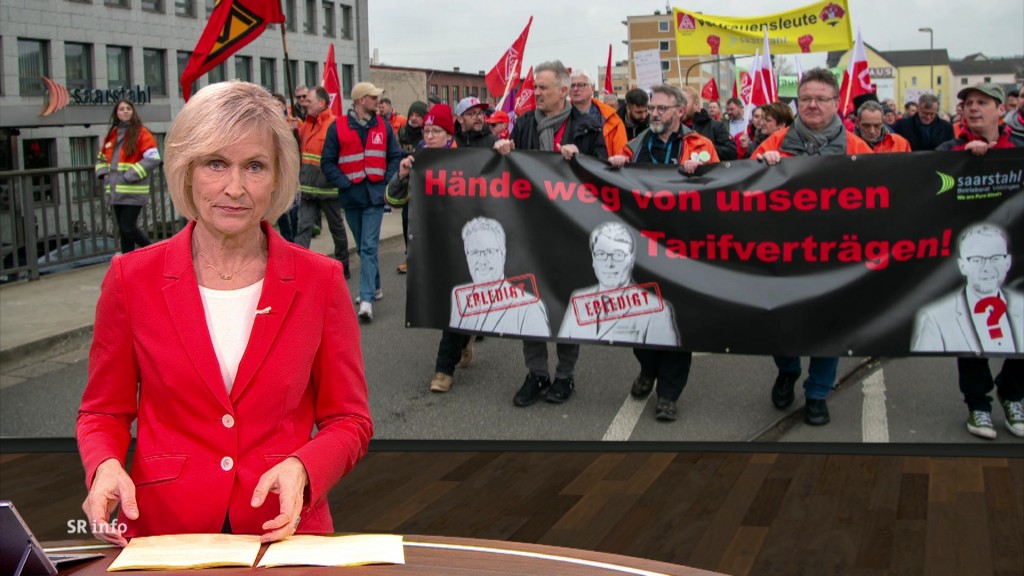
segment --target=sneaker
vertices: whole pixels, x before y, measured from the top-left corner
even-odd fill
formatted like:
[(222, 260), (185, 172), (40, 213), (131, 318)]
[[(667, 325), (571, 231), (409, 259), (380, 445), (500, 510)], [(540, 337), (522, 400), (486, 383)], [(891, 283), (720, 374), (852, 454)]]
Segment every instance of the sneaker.
[(659, 421), (675, 421), (677, 418), (677, 402), (664, 398), (658, 398), (658, 399), (655, 411), (655, 418)]
[(474, 356), (473, 343), (472, 338), (465, 348), (462, 348), (460, 362), (456, 365), (460, 368), (466, 368), (472, 363)]
[(1005, 426), (1011, 433), (1019, 437), (1024, 437), (1024, 402), (1020, 401), (1012, 401), (1004, 400), (1000, 398), (1000, 402), (1003, 408), (1005, 415)]
[(441, 393), (448, 392), (453, 383), (453, 376), (441, 372), (437, 372), (432, 379), (430, 385), (431, 392), (437, 392)]
[(398, 273), (402, 274), (406, 274), (408, 271), (408, 265), (407, 261), (403, 261), (397, 268)]
[(383, 299), (383, 294), (382, 289), (378, 288), (375, 293), (374, 296), (374, 301), (378, 301)]
[(574, 389), (574, 379), (570, 377), (568, 378), (556, 378), (551, 385), (546, 396), (546, 401), (559, 404), (568, 400)]
[(771, 392), (771, 400), (776, 408), (782, 410), (789, 408), (793, 403), (795, 399), (794, 388), (796, 382), (799, 378), (799, 373), (780, 372), (779, 371)]
[(373, 315), (372, 304), (368, 302), (361, 302), (359, 305), (358, 317), (365, 322), (369, 322), (373, 320)]
[(523, 384), (513, 399), (515, 405), (522, 407), (529, 406), (535, 403), (539, 397), (545, 393), (551, 387), (551, 382), (547, 376), (539, 376), (530, 372), (527, 376)]
[(650, 394), (654, 387), (655, 382), (655, 378), (651, 377), (646, 377), (641, 373), (633, 382), (630, 393), (634, 398), (641, 399), (646, 397)]
[(970, 433), (981, 438), (994, 439), (998, 436), (992, 424), (991, 412), (983, 410), (972, 410), (967, 421), (967, 428)]
[(321, 233), (321, 227), (318, 225), (314, 224), (312, 228), (311, 236), (314, 238), (318, 237)]
[(824, 399), (813, 399), (807, 398), (805, 404), (804, 420), (808, 425), (817, 426), (822, 426), (830, 423), (830, 418), (827, 406), (827, 401)]

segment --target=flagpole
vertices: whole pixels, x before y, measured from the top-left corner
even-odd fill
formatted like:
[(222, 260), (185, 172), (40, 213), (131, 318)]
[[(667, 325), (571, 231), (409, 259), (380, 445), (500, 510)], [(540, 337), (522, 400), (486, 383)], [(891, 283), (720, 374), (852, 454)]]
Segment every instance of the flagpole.
[(288, 93), (291, 106), (291, 111), (293, 116), (298, 116), (295, 112), (295, 104), (293, 82), (291, 75), (291, 70), (288, 55), (288, 50), (286, 38), (286, 22), (282, 22), (280, 26), (285, 62), (285, 73)]

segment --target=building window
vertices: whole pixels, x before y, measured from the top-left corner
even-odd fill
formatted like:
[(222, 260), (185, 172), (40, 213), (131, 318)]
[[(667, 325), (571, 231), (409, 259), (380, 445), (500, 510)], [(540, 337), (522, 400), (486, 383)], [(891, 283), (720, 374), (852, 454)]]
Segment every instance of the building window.
[(305, 18), (303, 31), (308, 34), (317, 34), (316, 17), (316, 0), (305, 0)]
[(164, 13), (164, 5), (163, 0), (141, 0), (141, 9), (144, 11), (162, 13)]
[[(55, 139), (27, 139), (23, 141), (23, 152), (24, 166), (26, 170), (56, 167)], [(31, 192), (35, 202), (50, 205), (56, 204), (57, 195), (53, 185), (54, 179), (48, 175), (31, 177)]]
[[(69, 161), (71, 166), (76, 167), (94, 166), (98, 152), (97, 138), (93, 136), (85, 137), (69, 137)], [(92, 186), (92, 179), (88, 173), (78, 172), (72, 172), (69, 176), (69, 183), (73, 199), (83, 199), (91, 197), (94, 192), (98, 194), (102, 193), (102, 186)]]
[(123, 8), (130, 8), (130, 0), (104, 0), (105, 6)]
[(318, 71), (318, 63), (314, 61), (306, 61), (304, 64), (304, 74), (305, 84), (308, 86), (315, 86), (320, 84), (320, 77)]
[(290, 73), (290, 78), (286, 76), (286, 81), (291, 83), (292, 87), (298, 87), (300, 80), (298, 73), (299, 70), (298, 65), (298, 61), (294, 60), (289, 60), (283, 62), (287, 67), (286, 73)]
[(453, 86), (453, 101), (457, 103), (460, 99), (460, 86)]
[(217, 0), (206, 0), (205, 4), (206, 6), (206, 13), (207, 19), (211, 15), (216, 5)]
[(342, 66), (342, 94), (349, 95), (353, 86), (354, 78), (354, 65), (346, 64)]
[(132, 82), (131, 75), (130, 48), (119, 46), (106, 46), (107, 63), (108, 89), (116, 89), (131, 86)]
[(297, 32), (296, 4), (296, 0), (285, 0), (284, 5), (284, 13), (286, 20), (285, 24), (286, 26), (286, 30), (292, 32)]
[(968, 84), (968, 78), (964, 77), (962, 78), (961, 79), (961, 85), (965, 85), (964, 86)]
[(248, 56), (235, 56), (235, 77), (240, 80), (248, 82), (252, 82), (252, 58)]
[(991, 77), (985, 76), (983, 82), (986, 83), (990, 83), (992, 82)]
[(49, 76), (49, 65), (48, 42), (43, 40), (22, 39), (18, 38), (19, 75), (20, 95), (41, 95), (45, 93), (41, 76)]
[(429, 90), (430, 95), (432, 95), (436, 96), (437, 94), (437, 85), (435, 84), (431, 84)]
[(208, 83), (212, 84), (225, 81), (227, 78), (227, 67), (226, 62), (222, 62), (208, 72)]
[(668, 21), (663, 20), (658, 22), (658, 31), (663, 33), (665, 32), (669, 32), (669, 25), (670, 25), (669, 21)]
[(352, 6), (340, 5), (341, 11), (341, 20), (340, 25), (341, 27), (340, 32), (341, 38), (348, 39), (352, 39)]
[[(178, 51), (176, 55), (177, 67), (178, 72), (177, 77), (179, 81), (178, 84), (179, 85), (178, 92), (179, 96), (183, 96), (183, 91), (181, 87), (181, 77), (187, 66), (188, 62), (191, 57), (191, 52), (185, 51)], [(193, 81), (191, 85), (191, 93), (195, 94), (198, 89), (198, 81)]]
[(183, 17), (187, 17), (196, 18), (196, 0), (175, 0), (175, 15)]
[(942, 76), (937, 76), (935, 80), (936, 84), (940, 86), (942, 85)]
[(441, 98), (443, 103), (448, 104), (450, 107), (451, 103), (449, 96), (449, 86), (442, 86), (442, 96)]
[(670, 70), (671, 62), (667, 60), (663, 60), (660, 62), (661, 66), (661, 71), (666, 72)]
[(329, 1), (323, 1), (323, 35), (329, 37), (335, 37), (335, 8), (333, 2)]
[(276, 68), (274, 59), (270, 58), (260, 58), (260, 84), (271, 93), (276, 92)]
[(660, 41), (659, 44), (659, 51), (664, 52), (666, 52), (670, 50), (670, 46), (668, 41)]
[(912, 76), (911, 79), (911, 85), (913, 86), (917, 86), (917, 78), (916, 76)]
[(92, 50), (92, 45), (66, 42), (64, 46), (65, 55), (66, 85), (67, 89), (92, 89), (93, 85)]
[(151, 91), (152, 95), (163, 96), (167, 96), (166, 75), (166, 50), (143, 48), (144, 64), (144, 81)]

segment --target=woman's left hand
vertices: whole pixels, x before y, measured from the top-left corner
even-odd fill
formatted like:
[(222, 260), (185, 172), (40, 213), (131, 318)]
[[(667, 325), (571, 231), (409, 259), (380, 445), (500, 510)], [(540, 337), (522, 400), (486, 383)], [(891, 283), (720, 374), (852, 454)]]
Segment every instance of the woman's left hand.
[(300, 512), (302, 508), (304, 491), (308, 483), (308, 475), (302, 462), (297, 457), (289, 457), (272, 468), (262, 475), (254, 491), (251, 504), (254, 509), (262, 506), (269, 493), (278, 493), (280, 504), (280, 513), (274, 518), (264, 523), (262, 529), (267, 531), (261, 537), (261, 543), (267, 543), (282, 540), (294, 534), (300, 521)]

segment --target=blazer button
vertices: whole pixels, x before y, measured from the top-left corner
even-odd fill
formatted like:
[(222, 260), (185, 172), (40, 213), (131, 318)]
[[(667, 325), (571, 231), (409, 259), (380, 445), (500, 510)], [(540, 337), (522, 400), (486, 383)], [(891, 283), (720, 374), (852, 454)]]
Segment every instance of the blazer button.
[(233, 467), (233, 461), (231, 457), (223, 457), (221, 463), (222, 470), (226, 471), (230, 471)]
[(233, 416), (230, 414), (225, 414), (222, 418), (222, 423), (225, 428), (233, 428), (235, 422)]

